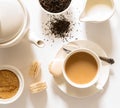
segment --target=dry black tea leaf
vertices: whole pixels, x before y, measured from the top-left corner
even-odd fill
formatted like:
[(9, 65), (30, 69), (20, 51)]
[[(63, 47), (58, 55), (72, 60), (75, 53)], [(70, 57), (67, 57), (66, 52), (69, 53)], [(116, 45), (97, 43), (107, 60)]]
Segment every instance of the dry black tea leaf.
[(57, 37), (63, 37), (63, 38), (68, 35), (66, 34), (69, 32), (70, 28), (70, 23), (65, 17), (61, 17), (60, 19), (55, 18), (53, 21), (51, 21), (50, 27), (51, 33), (55, 35)]
[(70, 6), (71, 0), (39, 0), (40, 3), (43, 8), (49, 12), (56, 13), (57, 13), (64, 11), (67, 7), (68, 9), (69, 4)]

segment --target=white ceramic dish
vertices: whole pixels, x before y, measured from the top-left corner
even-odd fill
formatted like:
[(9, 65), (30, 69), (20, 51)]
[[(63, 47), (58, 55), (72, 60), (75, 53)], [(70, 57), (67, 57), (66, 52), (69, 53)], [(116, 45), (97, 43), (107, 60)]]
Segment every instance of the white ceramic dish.
[(93, 1), (89, 0), (85, 0), (84, 3), (84, 8), (80, 16), (80, 21), (85, 22), (102, 22), (108, 20), (113, 14), (115, 10), (115, 8), (114, 1), (112, 0), (91, 0)]
[[(81, 89), (73, 87), (69, 84), (66, 81), (63, 76), (63, 75), (58, 76), (60, 77), (53, 77), (56, 83), (60, 90), (61, 90), (66, 94), (73, 97), (82, 98), (90, 96), (97, 93), (101, 91), (101, 90), (96, 88), (95, 86), (89, 87), (90, 88)], [(107, 56), (103, 49), (98, 45), (97, 44), (87, 40), (77, 40), (79, 41), (74, 41), (67, 44), (67, 45), (75, 47), (73, 46), (75, 45), (76, 47), (76, 45), (80, 47), (81, 48), (87, 48), (94, 51), (95, 52), (99, 55), (102, 56), (106, 56), (107, 58)], [(107, 82), (109, 75), (109, 67), (110, 65), (104, 62), (102, 62), (102, 66), (101, 69), (102, 67), (101, 72), (102, 70), (100, 77), (98, 81), (98, 85), (100, 89), (101, 87), (103, 89), (105, 85)], [(56, 55), (55, 59), (64, 59), (66, 55), (66, 53), (61, 47)]]
[(64, 13), (69, 10), (70, 6), (71, 8), (72, 0), (71, 1), (71, 2), (68, 7), (64, 10), (60, 12), (56, 13), (47, 11), (47, 10), (43, 8), (43, 7), (39, 1), (39, 0), (38, 1), (40, 5), (41, 10), (46, 13), (52, 15), (59, 15)]
[(20, 71), (20, 70), (13, 66), (7, 65), (2, 65), (4, 66), (0, 66), (0, 70), (9, 70), (15, 73), (15, 74), (18, 78), (19, 82), (19, 88), (17, 93), (15, 93), (17, 94), (12, 97), (7, 99), (0, 99), (0, 104), (8, 104), (12, 103), (18, 99), (21, 95), (23, 91), (24, 87), (24, 80), (22, 75)]

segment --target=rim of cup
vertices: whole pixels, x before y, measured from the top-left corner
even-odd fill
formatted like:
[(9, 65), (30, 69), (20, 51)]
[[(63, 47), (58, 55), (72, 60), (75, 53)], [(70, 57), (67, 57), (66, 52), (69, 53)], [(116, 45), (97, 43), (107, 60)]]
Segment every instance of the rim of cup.
[(71, 8), (72, 2), (73, 0), (70, 1), (70, 3), (67, 8), (60, 12), (55, 12), (57, 13), (48, 11), (45, 9), (44, 8), (41, 4), (39, 0), (38, 1), (40, 5), (41, 10), (46, 13), (52, 15), (59, 15), (64, 13), (69, 10), (70, 6)]
[(4, 66), (0, 66), (0, 70), (9, 70), (13, 72), (17, 77), (19, 81), (19, 88), (17, 92), (13, 97), (6, 99), (0, 99), (0, 104), (8, 104), (12, 103), (18, 99), (21, 95), (23, 91), (24, 87), (24, 79), (22, 75), (20, 70), (13, 66), (9, 65), (2, 65)]
[[(95, 84), (97, 83), (100, 73), (101, 67), (101, 61), (96, 53), (88, 49), (84, 48), (82, 49), (78, 49), (71, 52), (67, 55), (64, 61), (62, 69), (63, 75), (66, 81), (72, 86), (78, 88), (86, 88), (90, 87)], [(67, 75), (65, 71), (65, 66), (67, 62), (67, 60), (74, 54), (79, 52), (84, 52), (90, 54), (96, 61), (98, 67), (97, 68), (97, 73), (95, 77), (93, 79), (93, 81), (92, 79), (89, 83), (83, 84), (78, 84), (70, 80)]]

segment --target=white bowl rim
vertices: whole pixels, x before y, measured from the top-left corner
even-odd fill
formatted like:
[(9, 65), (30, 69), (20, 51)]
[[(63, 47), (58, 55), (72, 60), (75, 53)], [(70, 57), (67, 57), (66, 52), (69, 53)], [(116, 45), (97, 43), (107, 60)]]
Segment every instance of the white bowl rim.
[(0, 99), (0, 104), (8, 104), (12, 103), (18, 99), (21, 95), (23, 91), (24, 87), (24, 79), (21, 73), (21, 71), (17, 68), (13, 66), (9, 65), (2, 65), (4, 66), (0, 66), (0, 70), (6, 70), (4, 69), (12, 71), (18, 78), (19, 82), (19, 87), (18, 91), (13, 97), (6, 99)]
[(74, 0), (71, 0), (71, 1), (67, 8), (64, 10), (60, 12), (54, 13), (56, 12), (50, 12), (43, 8), (43, 7), (39, 1), (39, 0), (38, 1), (40, 5), (41, 10), (43, 10), (43, 12), (44, 12), (51, 15), (59, 15), (64, 13), (69, 10), (70, 6), (71, 8), (72, 2)]

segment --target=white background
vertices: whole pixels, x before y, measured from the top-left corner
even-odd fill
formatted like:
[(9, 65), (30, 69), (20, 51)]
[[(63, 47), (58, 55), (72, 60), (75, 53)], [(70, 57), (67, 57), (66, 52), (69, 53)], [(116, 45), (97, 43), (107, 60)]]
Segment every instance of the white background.
[[(28, 10), (30, 17), (30, 30), (36, 34), (36, 36), (37, 36), (44, 40), (46, 44), (44, 48), (38, 48), (35, 46), (31, 44), (25, 39), (15, 46), (8, 48), (4, 49), (0, 49), (0, 65), (7, 64), (12, 65), (18, 67), (21, 71), (24, 77), (25, 81), (25, 88), (22, 95), (21, 96), (17, 101), (11, 104), (7, 105), (0, 105), (0, 108), (119, 108), (120, 106), (120, 1), (118, 0), (114, 0), (115, 2), (116, 10), (114, 14), (111, 19), (103, 23), (98, 23), (100, 24), (94, 23), (95, 24), (88, 23), (84, 23), (79, 21), (79, 16), (83, 8), (82, 9), (83, 4), (83, 0), (73, 0), (72, 4), (69, 10), (70, 14), (65, 16), (74, 23), (73, 30), (71, 33), (74, 37), (68, 40), (69, 41), (75, 40), (75, 38), (82, 39), (87, 39), (92, 41), (96, 43), (102, 47), (104, 49), (108, 56), (113, 57), (115, 60), (115, 64), (110, 67), (110, 74), (109, 79), (105, 87), (103, 92), (98, 94), (91, 97), (85, 98), (83, 99), (73, 98), (65, 94), (60, 90), (59, 89), (53, 79), (52, 75), (49, 73), (48, 66), (50, 62), (55, 56), (60, 47), (64, 44), (68, 42), (67, 41), (63, 41), (63, 39), (57, 39), (49, 35), (45, 35), (44, 27), (46, 22), (50, 19), (50, 15), (47, 14), (41, 10), (38, 0), (22, 0)], [(47, 90), (37, 94), (32, 94), (29, 90), (29, 86), (31, 82), (30, 79), (29, 74), (29, 70), (30, 66), (35, 59), (41, 63), (41, 79), (42, 81), (46, 81), (47, 85)], [(54, 42), (52, 41), (54, 38)]]

